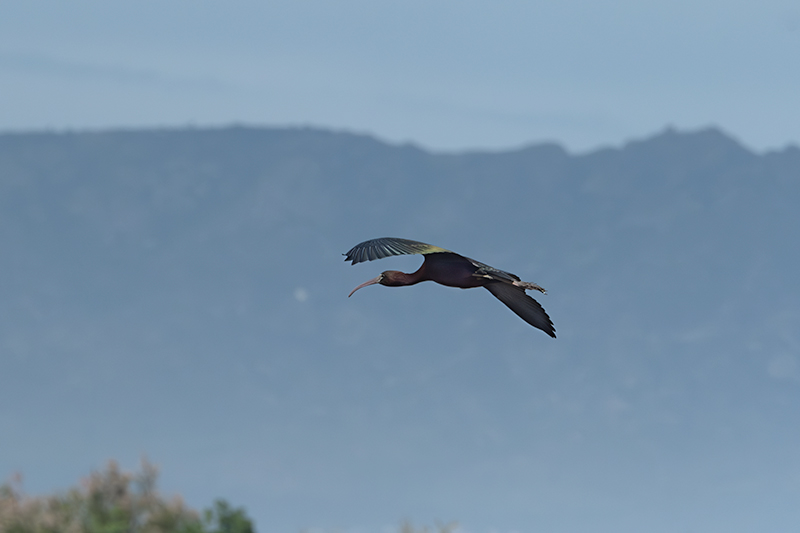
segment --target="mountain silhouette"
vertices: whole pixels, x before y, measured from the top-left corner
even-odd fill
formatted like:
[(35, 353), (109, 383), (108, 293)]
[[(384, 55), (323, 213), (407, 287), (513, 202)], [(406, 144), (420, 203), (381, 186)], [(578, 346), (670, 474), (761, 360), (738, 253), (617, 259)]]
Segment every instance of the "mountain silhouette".
[[(594, 512), (619, 525), (629, 509), (667, 527), (673, 514), (727, 509), (718, 523), (736, 525), (745, 512), (766, 513), (796, 489), (800, 281), (800, 148), (755, 153), (715, 128), (683, 133), (672, 129), (622, 145), (574, 155), (552, 142), (505, 151), (432, 152), (411, 144), (388, 144), (370, 136), (308, 128), (218, 128), (0, 134), (0, 406), (3, 430), (0, 475), (23, 470), (37, 489), (59, 488), (112, 456), (133, 464), (143, 452), (162, 466), (169, 489), (190, 486), (186, 498), (202, 504), (221, 494), (246, 506), (258, 525), (285, 529), (327, 524), (386, 524), (408, 515), (457, 520), (485, 529), (534, 529), (542, 523)], [(410, 256), (350, 266), (341, 255), (359, 242), (383, 235), (430, 242), (505, 269), (549, 289), (538, 298), (559, 330), (556, 341), (536, 331), (483, 291), (463, 291), (426, 283), (402, 289), (371, 287), (346, 298), (351, 288), (387, 269), (414, 271), (422, 259)]]

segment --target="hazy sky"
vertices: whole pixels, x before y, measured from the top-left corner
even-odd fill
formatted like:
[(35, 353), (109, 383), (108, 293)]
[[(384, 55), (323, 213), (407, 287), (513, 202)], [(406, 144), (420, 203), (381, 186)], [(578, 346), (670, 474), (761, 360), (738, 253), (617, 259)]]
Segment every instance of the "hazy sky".
[(434, 1), (377, 2), (364, 0), (267, 2), (245, 1), (102, 1), (38, 2), (9, 0), (0, 3), (0, 130), (244, 124), (269, 125), (304, 124), (368, 132), (393, 141), (410, 140), (433, 148), (508, 147), (543, 140), (556, 140), (577, 151), (648, 135), (669, 125), (684, 129), (716, 124), (754, 149), (778, 148), (800, 141), (800, 61), (800, 6), (788, 0), (750, 2), (723, 0), (518, 2)]

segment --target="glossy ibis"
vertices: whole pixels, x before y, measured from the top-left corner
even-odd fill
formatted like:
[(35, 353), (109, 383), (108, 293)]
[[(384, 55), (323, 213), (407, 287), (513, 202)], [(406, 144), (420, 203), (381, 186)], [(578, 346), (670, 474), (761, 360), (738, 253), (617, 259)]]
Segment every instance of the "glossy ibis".
[(424, 256), (424, 262), (418, 270), (410, 274), (392, 270), (383, 272), (378, 276), (356, 287), (349, 296), (364, 287), (375, 284), (387, 286), (408, 286), (424, 281), (432, 281), (446, 286), (462, 288), (484, 287), (526, 322), (555, 338), (555, 330), (550, 318), (538, 302), (526, 294), (525, 290), (537, 290), (545, 294), (546, 290), (534, 283), (524, 282), (517, 276), (442, 248), (416, 241), (397, 238), (380, 238), (362, 242), (354, 247), (345, 254), (345, 260), (355, 264), (391, 256), (409, 254), (420, 254)]

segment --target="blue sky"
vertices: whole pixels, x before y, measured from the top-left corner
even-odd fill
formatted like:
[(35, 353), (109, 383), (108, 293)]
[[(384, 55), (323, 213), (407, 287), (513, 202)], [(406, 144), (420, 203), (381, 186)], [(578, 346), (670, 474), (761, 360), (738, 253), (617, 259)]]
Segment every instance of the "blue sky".
[(387, 140), (416, 142), (435, 149), (502, 148), (551, 139), (581, 151), (648, 135), (670, 125), (684, 130), (715, 124), (756, 150), (773, 149), (800, 141), (800, 66), (800, 6), (787, 0), (756, 2), (710, 0), (661, 2), (605, 1), (525, 2), (423, 1), (387, 2), (361, 1), (224, 2), (84, 1), (38, 3), (14, 0), (0, 3), (0, 130), (16, 130), (231, 124), (311, 125), (373, 133)]

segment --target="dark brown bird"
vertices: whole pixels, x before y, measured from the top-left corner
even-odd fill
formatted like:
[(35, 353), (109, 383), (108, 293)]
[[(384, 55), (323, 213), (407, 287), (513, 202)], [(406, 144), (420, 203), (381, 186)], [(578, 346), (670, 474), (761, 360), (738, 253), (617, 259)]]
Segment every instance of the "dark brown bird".
[(396, 238), (381, 238), (366, 241), (357, 245), (345, 254), (345, 260), (355, 264), (391, 256), (407, 254), (423, 254), (424, 262), (416, 272), (410, 274), (392, 270), (387, 271), (355, 288), (348, 297), (363, 287), (375, 284), (387, 286), (406, 286), (425, 281), (432, 281), (446, 286), (462, 288), (484, 287), (526, 322), (555, 338), (555, 330), (550, 318), (538, 302), (526, 294), (525, 290), (537, 290), (545, 294), (546, 290), (534, 283), (524, 282), (517, 276), (439, 247), (412, 240)]

